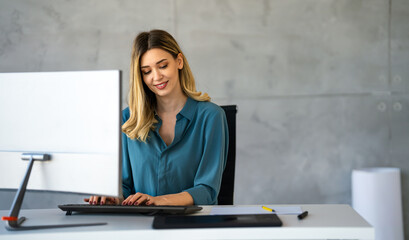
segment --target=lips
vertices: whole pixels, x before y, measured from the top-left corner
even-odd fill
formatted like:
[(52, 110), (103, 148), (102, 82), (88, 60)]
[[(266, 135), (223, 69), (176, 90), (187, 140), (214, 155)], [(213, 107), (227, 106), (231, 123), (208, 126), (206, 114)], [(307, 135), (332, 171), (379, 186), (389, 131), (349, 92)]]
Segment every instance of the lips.
[(165, 88), (167, 86), (168, 82), (169, 81), (167, 81), (156, 85), (154, 85), (157, 89), (161, 90)]

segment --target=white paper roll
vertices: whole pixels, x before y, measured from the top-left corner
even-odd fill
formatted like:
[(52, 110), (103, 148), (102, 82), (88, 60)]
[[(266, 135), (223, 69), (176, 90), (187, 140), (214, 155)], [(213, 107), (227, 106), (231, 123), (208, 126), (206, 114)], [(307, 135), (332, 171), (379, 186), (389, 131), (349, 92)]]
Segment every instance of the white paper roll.
[(402, 205), (401, 189), (400, 172), (400, 168), (368, 168), (362, 169), (353, 170), (352, 175), (352, 207), (375, 228), (375, 240), (403, 240), (403, 228)]

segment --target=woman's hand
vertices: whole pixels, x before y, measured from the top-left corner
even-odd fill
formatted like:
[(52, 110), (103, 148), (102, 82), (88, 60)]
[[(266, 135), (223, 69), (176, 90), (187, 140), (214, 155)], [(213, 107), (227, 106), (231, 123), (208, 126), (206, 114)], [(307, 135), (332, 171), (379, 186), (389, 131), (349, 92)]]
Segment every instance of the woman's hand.
[(139, 193), (138, 191), (138, 193), (128, 196), (122, 203), (122, 205), (158, 205), (156, 204), (155, 204), (158, 197), (154, 197), (147, 194)]
[(138, 192), (137, 194), (131, 195), (122, 202), (122, 205), (193, 205), (194, 201), (191, 195), (187, 192), (180, 192), (182, 193), (163, 195), (154, 197), (147, 194), (140, 193)]
[(114, 197), (96, 196), (92, 196), (89, 198), (85, 198), (84, 201), (89, 203), (91, 205), (119, 205), (122, 200), (120, 198)]

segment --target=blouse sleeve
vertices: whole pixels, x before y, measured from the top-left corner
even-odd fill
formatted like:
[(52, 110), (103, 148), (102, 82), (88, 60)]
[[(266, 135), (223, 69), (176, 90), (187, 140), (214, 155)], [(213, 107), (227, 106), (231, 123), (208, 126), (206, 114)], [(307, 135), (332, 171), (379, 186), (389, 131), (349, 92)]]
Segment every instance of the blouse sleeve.
[[(132, 173), (128, 149), (128, 138), (126, 134), (122, 132), (122, 187), (123, 197), (126, 199), (129, 195), (134, 194), (134, 189)], [(129, 109), (125, 109), (123, 112), (122, 121), (122, 125), (129, 117)]]
[(209, 115), (205, 123), (204, 136), (204, 149), (194, 180), (194, 186), (191, 188), (184, 191), (188, 192), (193, 198), (195, 205), (208, 205), (217, 204), (217, 199), (221, 184), (223, 172), (226, 164), (228, 149), (228, 129), (226, 117), (223, 109), (219, 108), (216, 114)]

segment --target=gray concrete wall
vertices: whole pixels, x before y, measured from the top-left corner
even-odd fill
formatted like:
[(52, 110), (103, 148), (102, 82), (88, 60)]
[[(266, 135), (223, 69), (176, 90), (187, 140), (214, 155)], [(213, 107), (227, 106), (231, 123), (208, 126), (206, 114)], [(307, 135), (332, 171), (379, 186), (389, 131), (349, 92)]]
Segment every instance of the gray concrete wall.
[[(117, 69), (124, 70), (124, 91), (127, 91), (131, 43), (138, 32), (155, 28), (165, 29), (175, 36), (187, 56), (196, 78), (199, 90), (208, 92), (217, 104), (237, 104), (239, 108), (237, 123), (237, 160), (235, 204), (280, 203), (351, 203), (351, 169), (364, 167), (387, 166), (401, 168), (404, 209), (405, 229), (409, 233), (409, 69), (409, 2), (404, 0), (233, 0), (193, 1), (189, 0), (157, 1), (128, 0), (116, 1), (96, 1), (0, 0), (0, 72)], [(63, 202), (81, 201), (82, 195), (35, 192), (29, 192), (24, 203), (24, 208), (49, 208)], [(0, 194), (0, 210), (9, 208), (14, 192), (2, 190)]]

